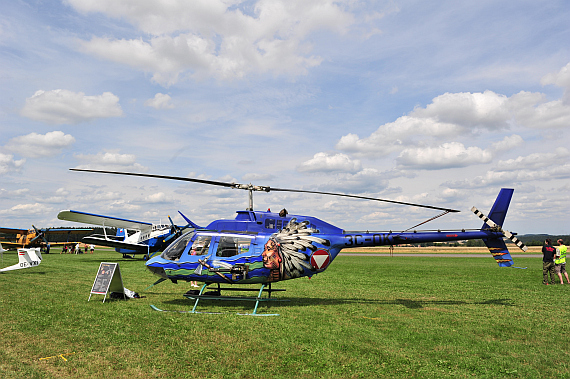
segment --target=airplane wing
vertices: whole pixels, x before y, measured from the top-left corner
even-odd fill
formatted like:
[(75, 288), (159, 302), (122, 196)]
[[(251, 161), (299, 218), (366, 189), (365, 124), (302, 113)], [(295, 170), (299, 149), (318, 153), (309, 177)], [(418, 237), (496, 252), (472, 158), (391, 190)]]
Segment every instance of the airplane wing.
[(94, 230), (91, 228), (59, 228), (55, 229), (49, 229), (44, 232), (46, 234), (60, 234), (72, 232), (77, 232), (90, 231)]
[(111, 227), (135, 230), (141, 230), (148, 229), (152, 227), (151, 223), (137, 221), (131, 220), (88, 213), (70, 210), (64, 210), (59, 212), (58, 219), (62, 220), (95, 225), (100, 225), (106, 227)]
[(8, 250), (17, 248), (21, 248), (23, 244), (15, 242), (2, 241), (1, 244)]
[(111, 239), (108, 235), (106, 239), (104, 235), (91, 235), (83, 238), (82, 241), (85, 243), (93, 244), (103, 246), (133, 250), (135, 250), (139, 253), (143, 254), (147, 254), (149, 251), (149, 246), (145, 244), (132, 243)]
[(0, 228), (0, 233), (15, 234), (27, 234), (29, 230), (25, 229), (9, 228)]

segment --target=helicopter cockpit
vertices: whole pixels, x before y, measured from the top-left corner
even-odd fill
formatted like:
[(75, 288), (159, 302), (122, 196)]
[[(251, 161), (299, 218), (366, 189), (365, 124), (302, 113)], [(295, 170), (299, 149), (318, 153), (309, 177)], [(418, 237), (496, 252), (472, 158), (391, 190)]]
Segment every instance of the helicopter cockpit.
[(200, 235), (195, 231), (190, 231), (181, 236), (177, 240), (164, 250), (164, 251), (160, 256), (164, 259), (177, 262), (185, 251), (189, 255), (207, 255), (212, 237), (211, 235)]
[(179, 260), (182, 254), (197, 232), (194, 231), (190, 231), (180, 236), (176, 241), (166, 248), (160, 256), (161, 258), (173, 261)]

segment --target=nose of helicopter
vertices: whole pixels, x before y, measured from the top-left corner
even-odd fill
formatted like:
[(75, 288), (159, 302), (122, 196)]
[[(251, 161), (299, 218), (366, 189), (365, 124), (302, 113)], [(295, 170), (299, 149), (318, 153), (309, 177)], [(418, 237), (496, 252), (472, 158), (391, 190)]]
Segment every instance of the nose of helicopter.
[(150, 261), (149, 261), (146, 266), (149, 271), (158, 276), (165, 279), (168, 279), (168, 277), (165, 272), (163, 268), (151, 265), (149, 265)]

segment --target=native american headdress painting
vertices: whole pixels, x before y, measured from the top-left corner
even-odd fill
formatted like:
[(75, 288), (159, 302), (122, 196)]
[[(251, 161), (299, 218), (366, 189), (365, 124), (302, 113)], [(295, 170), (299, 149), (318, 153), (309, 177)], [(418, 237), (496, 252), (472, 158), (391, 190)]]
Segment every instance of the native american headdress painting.
[(309, 254), (305, 253), (309, 249), (312, 253), (318, 249), (312, 243), (317, 243), (326, 246), (330, 245), (330, 241), (311, 235), (319, 231), (308, 227), (309, 221), (298, 222), (294, 217), (285, 227), (278, 232), (272, 235), (266, 244), (263, 254), (263, 258), (264, 266), (270, 269), (270, 281), (275, 281), (295, 278), (303, 275), (305, 269), (315, 271), (309, 261)]

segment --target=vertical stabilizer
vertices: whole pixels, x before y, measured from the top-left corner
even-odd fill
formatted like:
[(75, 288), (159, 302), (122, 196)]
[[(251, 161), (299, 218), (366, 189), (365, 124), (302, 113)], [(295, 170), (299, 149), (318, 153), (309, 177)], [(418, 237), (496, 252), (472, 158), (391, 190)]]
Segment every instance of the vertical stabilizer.
[(17, 264), (1, 269), (0, 268), (0, 272), (10, 271), (15, 270), (28, 268), (38, 266), (41, 262), (42, 257), (40, 252), (40, 248), (30, 248), (28, 249), (22, 248), (17, 250), (18, 254), (19, 261)]
[[(498, 225), (501, 226), (503, 225), (514, 190), (515, 189), (502, 188), (500, 192), (496, 199), (494, 204), (491, 209), (487, 217), (493, 221)], [(483, 224), (482, 230), (491, 227), (491, 225)]]
[[(516, 243), (518, 240), (512, 233), (502, 230), (502, 228), (514, 190), (512, 189), (503, 188), (500, 191), (487, 217), (474, 207), (472, 209), (473, 212), (484, 221), (484, 223), (481, 229), (495, 229), (504, 234), (508, 233), (511, 240)], [(484, 238), (483, 241), (500, 267), (509, 267), (513, 265), (512, 258), (503, 238)], [(526, 249), (526, 248), (521, 241), (521, 245)], [(517, 244), (517, 246), (522, 247)]]

